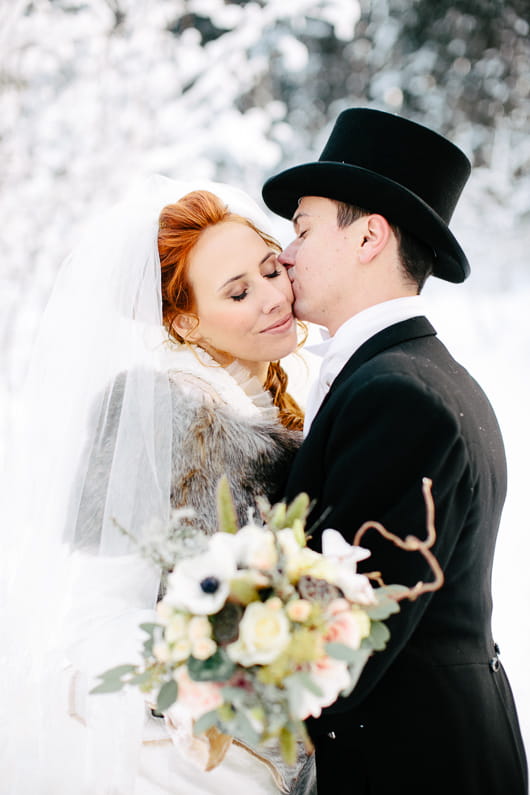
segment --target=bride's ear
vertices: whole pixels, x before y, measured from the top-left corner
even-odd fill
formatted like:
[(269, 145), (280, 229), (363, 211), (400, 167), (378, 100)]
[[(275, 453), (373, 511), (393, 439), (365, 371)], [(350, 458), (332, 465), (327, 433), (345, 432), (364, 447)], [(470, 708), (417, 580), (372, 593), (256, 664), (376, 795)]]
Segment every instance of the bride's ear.
[(172, 329), (183, 338), (191, 342), (196, 342), (198, 338), (197, 330), (199, 326), (199, 320), (196, 315), (189, 313), (181, 313), (174, 318), (172, 324)]

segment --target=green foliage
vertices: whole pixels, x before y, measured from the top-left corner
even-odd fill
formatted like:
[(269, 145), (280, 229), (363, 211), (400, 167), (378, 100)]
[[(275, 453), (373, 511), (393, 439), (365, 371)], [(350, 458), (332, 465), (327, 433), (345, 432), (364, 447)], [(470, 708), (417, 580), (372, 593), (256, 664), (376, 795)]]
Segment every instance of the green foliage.
[(248, 745), (255, 746), (259, 744), (260, 734), (255, 730), (247, 716), (246, 710), (236, 710), (234, 714), (234, 720), (229, 725), (230, 733), (247, 743)]
[(305, 521), (309, 509), (310, 501), (309, 496), (305, 493), (301, 492), (289, 505), (286, 510), (284, 527), (292, 527), (295, 521)]
[(290, 699), (295, 703), (303, 694), (302, 690), (308, 690), (317, 696), (322, 696), (322, 691), (307, 673), (300, 671), (291, 675), (285, 679), (284, 684), (289, 693)]
[(243, 605), (246, 605), (253, 601), (257, 601), (259, 598), (259, 593), (255, 586), (244, 577), (236, 577), (230, 581), (230, 586), (231, 598), (233, 598)]
[[(240, 604), (232, 602), (227, 602), (219, 612), (210, 617), (210, 621), (212, 625), (212, 635), (216, 643), (224, 645), (237, 640), (239, 633), (239, 623), (243, 614), (243, 609)], [(256, 595), (255, 589), (252, 589)]]
[(176, 682), (172, 679), (163, 684), (158, 694), (156, 707), (159, 712), (164, 712), (176, 701), (178, 694), (178, 687)]
[(236, 513), (228, 479), (226, 475), (223, 475), (218, 482), (217, 491), (217, 510), (219, 527), (220, 531), (233, 534), (237, 533), (239, 528)]
[(376, 651), (380, 651), (384, 649), (390, 637), (390, 633), (385, 624), (379, 621), (372, 621), (370, 635), (364, 639), (361, 645), (361, 649), (365, 649), (368, 648)]
[(359, 659), (360, 655), (364, 655), (360, 650), (356, 650), (344, 644), (336, 642), (331, 642), (326, 644), (325, 648), (328, 655), (333, 658), (339, 660), (349, 663), (356, 663)]
[(287, 510), (286, 506), (284, 502), (280, 502), (273, 506), (269, 513), (268, 520), (268, 524), (271, 529), (281, 529), (286, 527), (286, 516)]
[(217, 725), (218, 721), (218, 714), (216, 710), (215, 710), (202, 714), (194, 723), (193, 728), (193, 732), (197, 737), (203, 733), (213, 726)]
[(236, 668), (235, 664), (228, 656), (225, 650), (219, 647), (212, 656), (205, 660), (199, 660), (191, 656), (187, 662), (189, 677), (195, 681), (224, 681), (228, 680)]
[(283, 727), (280, 733), (279, 739), (281, 752), (283, 757), (287, 764), (294, 765), (296, 761), (297, 750), (296, 747), (296, 735), (289, 727)]
[(142, 690), (146, 685), (147, 689), (153, 678), (153, 674), (152, 670), (146, 670), (146, 671), (139, 673), (128, 680), (128, 684), (137, 686)]
[(146, 632), (148, 636), (143, 645), (143, 653), (146, 658), (152, 655), (154, 642), (154, 635), (156, 630), (160, 628), (160, 625), (153, 623), (144, 623), (140, 625), (141, 629)]
[(377, 600), (377, 604), (372, 606), (368, 606), (364, 608), (368, 616), (373, 620), (383, 620), (391, 615), (399, 612), (400, 608), (399, 604), (394, 597), (404, 593), (408, 590), (405, 586), (397, 585), (390, 585), (374, 589), (374, 593)]
[(100, 675), (101, 683), (94, 688), (89, 692), (93, 694), (117, 692), (127, 684), (128, 680), (124, 680), (125, 675), (135, 672), (137, 669), (135, 665), (124, 664), (108, 670)]

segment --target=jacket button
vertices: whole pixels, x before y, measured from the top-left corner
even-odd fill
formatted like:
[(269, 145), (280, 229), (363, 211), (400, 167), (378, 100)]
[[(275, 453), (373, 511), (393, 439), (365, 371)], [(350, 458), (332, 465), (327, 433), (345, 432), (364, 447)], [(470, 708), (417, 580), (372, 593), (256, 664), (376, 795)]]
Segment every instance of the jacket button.
[(489, 664), (490, 670), (495, 673), (499, 671), (500, 667), (500, 665), (499, 661), (497, 657), (494, 657), (490, 659)]

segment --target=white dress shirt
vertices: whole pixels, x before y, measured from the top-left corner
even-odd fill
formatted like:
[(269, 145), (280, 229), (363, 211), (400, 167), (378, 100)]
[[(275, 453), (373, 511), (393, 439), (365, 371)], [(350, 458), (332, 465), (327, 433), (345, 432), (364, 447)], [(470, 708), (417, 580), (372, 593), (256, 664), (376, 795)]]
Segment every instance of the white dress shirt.
[(307, 347), (310, 352), (323, 357), (318, 376), (309, 391), (304, 422), (304, 435), (308, 433), (312, 422), (330, 387), (336, 377), (353, 354), (363, 343), (382, 330), (398, 322), (425, 314), (425, 302), (419, 294), (386, 301), (363, 310), (343, 323), (332, 338), (325, 329), (321, 331), (323, 342)]

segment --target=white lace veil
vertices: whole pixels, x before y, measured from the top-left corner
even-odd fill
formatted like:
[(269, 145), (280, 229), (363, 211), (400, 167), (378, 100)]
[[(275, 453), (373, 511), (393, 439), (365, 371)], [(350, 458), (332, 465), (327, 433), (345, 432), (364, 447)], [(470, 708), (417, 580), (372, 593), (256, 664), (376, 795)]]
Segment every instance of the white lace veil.
[(77, 246), (62, 266), (40, 326), (8, 448), (9, 471), (4, 486), (4, 517), (2, 521), (0, 703), (2, 710), (0, 744), (2, 785), (10, 795), (105, 795), (133, 795), (144, 710), (141, 694), (87, 695), (95, 675), (114, 665), (135, 660), (142, 641), (139, 622), (152, 619), (160, 573), (136, 554), (134, 541), (149, 520), (167, 518), (169, 509), (171, 456), (169, 388), (164, 371), (164, 339), (157, 237), (159, 210), (193, 190), (206, 189), (218, 195), (233, 210), (267, 229), (267, 217), (247, 195), (232, 187), (210, 182), (178, 182), (156, 175), (136, 187), (127, 198), (86, 225)]

